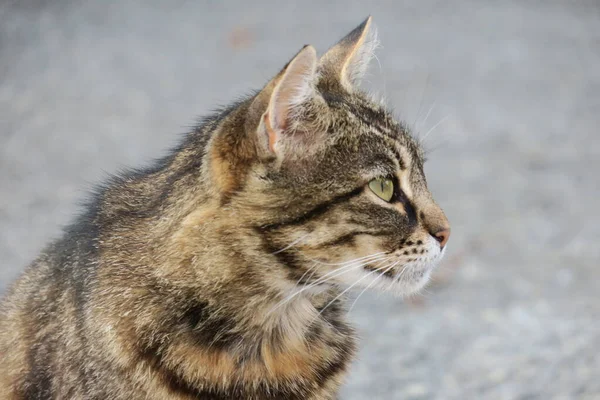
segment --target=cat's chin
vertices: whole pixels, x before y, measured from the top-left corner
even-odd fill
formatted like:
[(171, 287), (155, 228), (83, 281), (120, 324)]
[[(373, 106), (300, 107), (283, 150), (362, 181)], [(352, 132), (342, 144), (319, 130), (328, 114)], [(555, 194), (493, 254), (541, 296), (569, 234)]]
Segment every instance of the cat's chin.
[(440, 250), (438, 246), (431, 256), (420, 260), (408, 262), (391, 272), (380, 274), (374, 274), (372, 270), (363, 270), (354, 274), (347, 275), (355, 275), (350, 278), (354, 284), (347, 282), (348, 286), (351, 286), (362, 291), (367, 290), (378, 292), (388, 292), (400, 297), (404, 297), (416, 294), (426, 286), (430, 279), (433, 272), (443, 257), (445, 249)]
[(398, 296), (409, 296), (417, 293), (423, 289), (430, 280), (432, 272), (434, 271), (443, 257), (446, 249), (442, 249), (432, 260), (425, 262), (408, 263), (392, 278), (387, 279), (391, 281), (391, 285), (387, 287), (389, 291)]
[(393, 276), (385, 275), (381, 277), (368, 288), (376, 292), (388, 292), (396, 296), (403, 297), (412, 295), (417, 293), (425, 287), (429, 281), (431, 274), (435, 268), (436, 263), (431, 263), (427, 265), (422, 264), (416, 265), (409, 264), (404, 266)]
[(390, 292), (397, 296), (406, 297), (415, 294), (422, 290), (430, 280), (431, 274), (435, 267), (435, 265), (428, 268), (421, 268), (417, 270), (406, 273), (399, 280), (395, 278), (389, 289)]

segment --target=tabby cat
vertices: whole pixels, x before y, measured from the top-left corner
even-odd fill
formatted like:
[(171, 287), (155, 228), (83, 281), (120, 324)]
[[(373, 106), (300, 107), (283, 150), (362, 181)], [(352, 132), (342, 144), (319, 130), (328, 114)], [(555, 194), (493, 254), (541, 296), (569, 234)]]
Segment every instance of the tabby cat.
[(449, 235), (448, 221), (429, 193), (423, 171), (423, 152), (404, 126), (356, 87), (377, 45), (370, 17), (318, 59), (315, 48), (306, 45), (262, 90), (204, 120), (171, 154), (149, 168), (117, 176), (98, 189), (84, 212), (65, 232), (63, 237), (47, 247), (8, 291), (0, 310), (0, 399), (211, 399), (334, 399), (355, 351), (355, 334), (345, 319), (344, 294), (349, 287), (389, 289), (404, 296), (422, 288), (442, 254)]

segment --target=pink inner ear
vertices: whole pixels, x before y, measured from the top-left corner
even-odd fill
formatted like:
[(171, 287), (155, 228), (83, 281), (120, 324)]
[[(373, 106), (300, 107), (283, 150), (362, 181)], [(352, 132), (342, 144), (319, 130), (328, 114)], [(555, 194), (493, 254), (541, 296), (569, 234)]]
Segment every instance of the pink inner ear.
[[(289, 71), (285, 76), (283, 80), (277, 88), (273, 95), (272, 106), (268, 113), (273, 118), (270, 120), (279, 133), (285, 131), (292, 117), (294, 109), (301, 106), (302, 103), (307, 96), (304, 92), (309, 90), (309, 85), (303, 69), (297, 69)], [(303, 67), (301, 65), (297, 67)]]
[(270, 118), (268, 113), (264, 113), (264, 125), (266, 129), (268, 136), (268, 142), (269, 148), (271, 152), (275, 152), (275, 151), (274, 147), (276, 142), (277, 136), (276, 138), (276, 133), (272, 127), (270, 122)]
[(281, 141), (289, 142), (292, 138), (288, 129), (298, 121), (298, 111), (305, 106), (305, 102), (314, 95), (314, 89), (312, 83), (315, 78), (317, 61), (315, 49), (311, 46), (305, 46), (290, 62), (270, 95), (270, 101), (263, 118), (263, 126), (268, 136), (269, 148), (271, 152), (281, 151), (281, 145), (275, 146)]

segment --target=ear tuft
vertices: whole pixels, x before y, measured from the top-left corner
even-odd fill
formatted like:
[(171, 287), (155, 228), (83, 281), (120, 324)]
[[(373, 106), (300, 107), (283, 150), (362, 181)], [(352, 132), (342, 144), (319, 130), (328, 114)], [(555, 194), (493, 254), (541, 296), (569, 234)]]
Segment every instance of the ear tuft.
[(372, 18), (370, 15), (367, 19), (341, 40), (324, 54), (319, 64), (321, 69), (330, 74), (334, 74), (339, 81), (348, 91), (352, 91), (354, 87), (358, 85), (365, 74), (371, 61), (375, 56), (375, 51), (379, 44), (377, 36), (377, 32), (372, 22)]
[(314, 92), (314, 82), (316, 73), (317, 61), (316, 49), (312, 46), (306, 45), (288, 64), (285, 68), (283, 75), (277, 84), (271, 96), (267, 112), (271, 127), (276, 130), (284, 130), (288, 129), (301, 105), (311, 98)]
[(307, 101), (315, 97), (315, 85), (317, 65), (317, 57), (314, 46), (307, 45), (289, 62), (280, 74), (271, 94), (267, 109), (263, 116), (262, 126), (268, 137), (268, 148), (273, 153), (277, 153), (281, 141), (294, 134)]
[(368, 17), (356, 30), (360, 31), (360, 36), (357, 41), (352, 53), (345, 62), (342, 72), (342, 76), (346, 78), (351, 85), (357, 85), (366, 73), (370, 63), (375, 56), (375, 50), (379, 47), (380, 43), (378, 39), (377, 31), (372, 22), (372, 17)]

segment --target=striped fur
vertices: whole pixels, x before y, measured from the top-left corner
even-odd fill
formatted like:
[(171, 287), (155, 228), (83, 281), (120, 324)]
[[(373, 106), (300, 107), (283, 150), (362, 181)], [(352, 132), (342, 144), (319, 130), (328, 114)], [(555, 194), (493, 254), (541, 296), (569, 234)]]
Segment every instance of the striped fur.
[[(32, 399), (334, 399), (355, 351), (355, 337), (344, 316), (343, 287), (382, 288), (406, 295), (422, 287), (442, 251), (431, 234), (448, 223), (426, 188), (421, 149), (402, 124), (353, 86), (368, 54), (369, 19), (318, 61), (313, 48), (305, 47), (263, 90), (206, 119), (178, 148), (151, 168), (117, 176), (98, 189), (84, 212), (65, 232), (63, 237), (48, 246), (9, 290), (0, 309), (0, 399)], [(367, 182), (376, 177), (393, 177), (397, 189), (392, 202), (386, 203), (368, 190)]]

